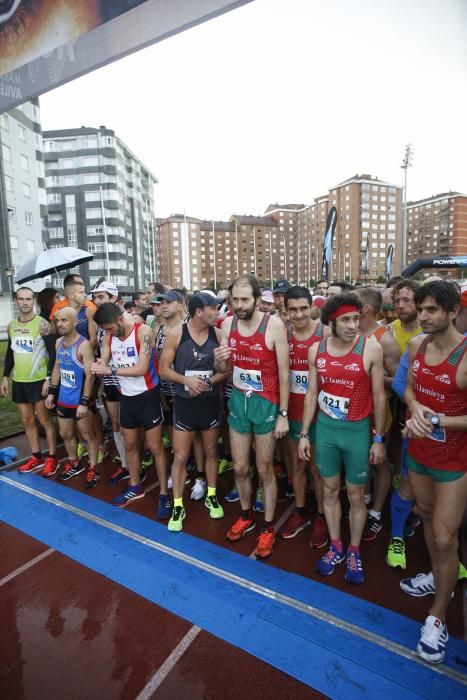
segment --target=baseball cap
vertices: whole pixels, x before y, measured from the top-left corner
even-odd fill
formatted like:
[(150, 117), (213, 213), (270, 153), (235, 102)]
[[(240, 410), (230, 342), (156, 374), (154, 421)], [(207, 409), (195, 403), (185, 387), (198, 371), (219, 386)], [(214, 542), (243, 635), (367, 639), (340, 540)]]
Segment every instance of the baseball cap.
[(274, 303), (273, 293), (269, 290), (263, 290), (261, 297), (262, 300), (268, 303)]
[(292, 286), (292, 284), (286, 279), (281, 279), (276, 282), (276, 283), (273, 289), (273, 294), (276, 293), (283, 293), (285, 294)]
[(324, 299), (326, 298), (321, 295), (314, 295), (312, 298), (312, 305), (316, 307), (321, 308), (323, 307), (326, 300)]
[(193, 316), (196, 309), (201, 309), (207, 306), (217, 306), (224, 300), (218, 299), (214, 294), (205, 292), (207, 291), (202, 291), (196, 293), (192, 295), (188, 302), (188, 311), (191, 317)]
[(158, 294), (151, 300), (151, 304), (157, 303), (161, 303), (162, 299), (166, 301), (171, 302), (175, 301), (179, 303), (183, 303), (183, 298), (180, 293), (175, 290), (170, 290), (162, 294)]
[(95, 289), (91, 290), (91, 294), (99, 292), (105, 292), (112, 296), (118, 297), (119, 295), (118, 288), (113, 283), (106, 281), (102, 281)]

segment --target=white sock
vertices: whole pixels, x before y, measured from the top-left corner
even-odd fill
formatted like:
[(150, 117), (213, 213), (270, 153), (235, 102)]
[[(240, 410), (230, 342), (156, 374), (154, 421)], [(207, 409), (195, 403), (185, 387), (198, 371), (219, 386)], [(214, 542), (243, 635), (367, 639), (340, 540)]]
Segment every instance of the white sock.
[(121, 460), (121, 464), (122, 468), (127, 469), (127, 462), (123, 438), (120, 432), (114, 431), (114, 437), (115, 445)]

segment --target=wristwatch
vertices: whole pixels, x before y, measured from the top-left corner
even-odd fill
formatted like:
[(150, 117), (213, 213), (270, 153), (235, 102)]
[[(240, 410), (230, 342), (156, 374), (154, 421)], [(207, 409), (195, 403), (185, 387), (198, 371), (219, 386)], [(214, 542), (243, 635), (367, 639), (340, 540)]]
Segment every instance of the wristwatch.
[(288, 410), (284, 409), (279, 409), (278, 414), (283, 417), (288, 417)]
[(430, 414), (425, 414), (425, 416), (432, 425), (434, 429), (438, 429), (440, 426), (440, 419), (438, 415)]
[(111, 371), (112, 376), (115, 376), (118, 368), (118, 366), (114, 360), (112, 358), (109, 363), (109, 367)]
[(378, 444), (382, 444), (386, 442), (386, 437), (383, 435), (374, 435), (373, 438), (373, 442)]

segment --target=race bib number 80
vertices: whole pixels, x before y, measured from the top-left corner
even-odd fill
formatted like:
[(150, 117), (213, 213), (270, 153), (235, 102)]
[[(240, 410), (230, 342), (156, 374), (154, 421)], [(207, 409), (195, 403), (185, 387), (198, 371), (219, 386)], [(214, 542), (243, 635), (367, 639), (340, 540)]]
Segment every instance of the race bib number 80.
[(245, 391), (254, 391), (259, 392), (263, 391), (263, 387), (261, 371), (257, 370), (246, 370), (238, 367), (234, 367), (233, 376), (233, 383), (236, 388)]
[(341, 420), (348, 420), (349, 399), (333, 395), (324, 391), (321, 391), (318, 397), (318, 403), (320, 408), (325, 414), (334, 419)]
[(290, 393), (299, 394), (306, 394), (308, 386), (308, 371), (304, 370), (300, 371), (290, 370)]

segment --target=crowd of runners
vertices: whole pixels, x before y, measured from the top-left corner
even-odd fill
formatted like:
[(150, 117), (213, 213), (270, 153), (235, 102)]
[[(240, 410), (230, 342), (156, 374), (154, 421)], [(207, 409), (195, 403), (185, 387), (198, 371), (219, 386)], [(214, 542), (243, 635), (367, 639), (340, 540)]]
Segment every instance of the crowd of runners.
[[(204, 500), (207, 518), (222, 519), (225, 513), (217, 489), (218, 475), (233, 468), (234, 486), (224, 499), (238, 503), (238, 518), (226, 528), (226, 539), (234, 543), (258, 528), (255, 555), (259, 559), (271, 556), (277, 536), (287, 540), (309, 527), (309, 545), (324, 551), (315, 568), (323, 577), (335, 574), (342, 563), (346, 582), (359, 585), (365, 580), (360, 545), (381, 535), (383, 508), (388, 507), (391, 531), (386, 560), (389, 567), (407, 568), (405, 542), (422, 520), (432, 571), (401, 580), (402, 591), (413, 596), (435, 595), (417, 647), (420, 657), (436, 664), (444, 659), (448, 633), (444, 618), (457, 580), (467, 575), (459, 560), (458, 535), (467, 499), (467, 288), (436, 277), (419, 284), (411, 279), (392, 278), (385, 289), (320, 280), (313, 290), (280, 279), (271, 290), (263, 289), (253, 275), (242, 275), (227, 290), (188, 292), (154, 283), (125, 302), (112, 282), (104, 281), (88, 294), (78, 274), (65, 277), (63, 299), (51, 288), (36, 295), (26, 286), (15, 293), (19, 316), (8, 325), (8, 342), (1, 393), (16, 402), (33, 455), (18, 469), (21, 474), (36, 472), (65, 481), (81, 474), (86, 490), (98, 486), (106, 450), (106, 429), (111, 431), (116, 450), (115, 469), (106, 482), (124, 487), (111, 502), (121, 508), (143, 497), (147, 468), (155, 463), (159, 493), (155, 516), (173, 532), (179, 532), (188, 513), (186, 488), (192, 500)], [(275, 524), (276, 502), (285, 489), (296, 507), (278, 533)], [(341, 528), (344, 489), (348, 500), (350, 539), (342, 543)], [(68, 456), (63, 466), (56, 458), (56, 424)], [(41, 453), (38, 424), (44, 428), (48, 451)], [(316, 505), (311, 518), (310, 490)]]

